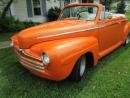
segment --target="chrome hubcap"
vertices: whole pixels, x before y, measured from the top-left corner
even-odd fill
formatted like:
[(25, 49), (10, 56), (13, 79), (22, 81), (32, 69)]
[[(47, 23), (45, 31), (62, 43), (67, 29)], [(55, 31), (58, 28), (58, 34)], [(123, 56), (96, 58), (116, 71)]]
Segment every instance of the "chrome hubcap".
[(86, 66), (86, 59), (84, 55), (81, 60), (80, 69), (80, 76), (83, 76)]
[(128, 36), (126, 40), (126, 44), (129, 44), (130, 42), (130, 36)]

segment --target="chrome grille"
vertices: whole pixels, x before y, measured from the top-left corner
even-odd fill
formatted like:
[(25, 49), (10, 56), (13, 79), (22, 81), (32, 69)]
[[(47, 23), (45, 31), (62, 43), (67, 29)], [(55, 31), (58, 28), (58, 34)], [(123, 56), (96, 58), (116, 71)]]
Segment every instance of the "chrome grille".
[[(44, 66), (41, 60), (40, 59), (36, 59), (33, 57), (31, 56), (30, 58), (30, 55), (29, 55), (24, 52), (24, 53), (20, 51), (22, 50), (15, 49), (15, 51), (18, 57), (21, 64), (25, 67), (29, 69), (37, 71), (43, 73), (44, 71)], [(27, 57), (27, 55), (28, 55), (28, 56)]]

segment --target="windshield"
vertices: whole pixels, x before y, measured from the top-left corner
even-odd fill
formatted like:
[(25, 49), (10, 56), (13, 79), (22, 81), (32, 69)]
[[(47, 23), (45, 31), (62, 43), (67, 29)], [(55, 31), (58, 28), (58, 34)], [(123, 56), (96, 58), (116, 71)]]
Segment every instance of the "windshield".
[(63, 10), (63, 14), (61, 15), (60, 19), (72, 19), (87, 20), (95, 20), (97, 13), (98, 8), (95, 6), (71, 6), (73, 7), (68, 7)]

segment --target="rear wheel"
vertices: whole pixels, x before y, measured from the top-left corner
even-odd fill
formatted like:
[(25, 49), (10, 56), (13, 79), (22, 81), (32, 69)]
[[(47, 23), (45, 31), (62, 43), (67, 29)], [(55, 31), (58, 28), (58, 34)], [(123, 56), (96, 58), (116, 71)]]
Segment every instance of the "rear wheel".
[(76, 81), (80, 81), (84, 74), (86, 70), (86, 56), (84, 55), (80, 57), (76, 63), (71, 73), (70, 78), (72, 80)]

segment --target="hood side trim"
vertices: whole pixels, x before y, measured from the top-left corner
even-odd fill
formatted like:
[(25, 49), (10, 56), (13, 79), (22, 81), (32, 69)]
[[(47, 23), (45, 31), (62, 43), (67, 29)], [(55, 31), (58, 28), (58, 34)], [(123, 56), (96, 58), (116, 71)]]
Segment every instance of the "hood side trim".
[(36, 38), (38, 39), (47, 38), (54, 37), (58, 36), (63, 35), (71, 34), (79, 32), (88, 31), (92, 30), (106, 27), (111, 26), (119, 23), (112, 23), (114, 24), (102, 25), (104, 26), (99, 26), (92, 28), (86, 29), (75, 31), (69, 32), (58, 34), (45, 36), (39, 37)]
[(70, 32), (63, 33), (59, 34), (51, 35), (41, 37), (37, 37), (37, 39), (47, 38), (52, 37), (54, 37), (62, 35), (73, 34), (74, 33), (86, 31), (97, 29), (100, 27), (96, 27), (94, 28), (93, 28), (81, 30)]

